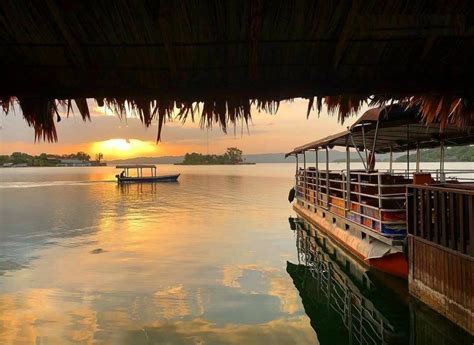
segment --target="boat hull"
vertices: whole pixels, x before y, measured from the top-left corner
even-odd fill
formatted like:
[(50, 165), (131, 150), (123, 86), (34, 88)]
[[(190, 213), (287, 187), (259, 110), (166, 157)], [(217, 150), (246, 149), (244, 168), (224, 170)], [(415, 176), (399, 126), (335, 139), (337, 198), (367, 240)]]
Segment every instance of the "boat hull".
[(180, 174), (175, 174), (171, 175), (167, 175), (148, 177), (118, 177), (116, 181), (120, 184), (135, 183), (148, 183), (169, 182), (177, 182), (178, 178), (179, 178)]
[[(355, 236), (353, 232), (344, 230), (345, 224), (349, 224), (357, 228), (351, 221), (344, 219), (325, 211), (326, 218), (322, 217), (320, 213), (314, 211), (307, 208), (305, 204), (294, 203), (293, 207), (297, 214), (313, 225), (337, 242), (341, 247), (358, 259), (366, 266), (404, 279), (408, 279), (408, 264), (403, 254), (402, 249), (379, 241), (374, 238), (370, 239), (362, 239), (358, 236)], [(327, 218), (332, 218), (332, 221), (328, 221)]]

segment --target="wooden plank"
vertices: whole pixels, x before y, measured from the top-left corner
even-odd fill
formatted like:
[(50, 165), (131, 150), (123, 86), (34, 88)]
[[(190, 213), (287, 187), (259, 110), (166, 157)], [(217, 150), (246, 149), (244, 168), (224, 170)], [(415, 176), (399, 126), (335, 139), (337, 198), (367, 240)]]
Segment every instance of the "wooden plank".
[(425, 190), (424, 195), (424, 205), (422, 205), (422, 207), (425, 219), (424, 218), (425, 225), (425, 229), (424, 238), (431, 241), (432, 240), (432, 236), (431, 215), (431, 191), (429, 190)]
[(407, 197), (406, 212), (407, 226), (407, 230), (408, 234), (414, 235), (414, 229), (415, 227), (413, 222), (414, 218), (413, 211), (412, 213), (413, 207), (413, 193), (415, 192), (413, 188), (407, 187), (406, 193)]
[(445, 245), (443, 246), (448, 246), (449, 243), (447, 235), (447, 225), (446, 227), (447, 219), (446, 198), (447, 194), (444, 192), (440, 192), (441, 202), (440, 201), (441, 215), (441, 240), (440, 244)]
[(419, 234), (418, 222), (417, 211), (418, 213), (417, 206), (418, 190), (415, 188), (412, 189), (413, 193), (412, 199), (412, 203), (413, 225), (413, 234), (416, 236), (420, 235)]
[(418, 216), (419, 216), (420, 229), (420, 233), (419, 236), (423, 238), (425, 238), (425, 232), (424, 227), (425, 221), (424, 223), (423, 204), (423, 200), (425, 191), (421, 189), (419, 191), (419, 200), (417, 200), (417, 205), (419, 212)]
[(449, 248), (456, 250), (457, 246), (456, 234), (455, 233), (456, 229), (455, 212), (454, 193), (450, 192), (448, 193), (449, 203), (449, 210), (448, 208), (449, 216), (448, 234), (449, 240)]
[(468, 246), (466, 249), (466, 253), (469, 255), (474, 257), (474, 196), (470, 195), (468, 197), (468, 204), (467, 208), (469, 224), (468, 227)]
[(414, 263), (416, 259), (415, 253), (414, 246), (415, 237), (411, 236), (410, 235), (408, 239), (409, 247), (409, 256), (410, 260), (408, 260), (409, 262), (409, 277), (412, 279), (410, 279), (411, 281), (414, 277), (415, 273), (415, 267)]
[[(446, 277), (447, 273), (447, 262), (446, 251), (442, 251), (440, 256), (441, 260), (441, 267), (440, 272), (442, 276), (442, 277)], [(446, 288), (445, 280), (441, 278), (440, 279), (440, 290), (442, 294), (445, 294)]]
[(433, 230), (434, 236), (432, 240), (436, 243), (439, 244), (439, 220), (440, 216), (439, 211), (439, 195), (438, 191), (433, 191), (433, 203), (434, 213), (433, 226)]
[(465, 214), (464, 209), (467, 204), (464, 203), (464, 198), (463, 194), (459, 193), (458, 195), (457, 193), (457, 201), (456, 199), (458, 216), (457, 218), (459, 222), (458, 231), (459, 229), (458, 244), (458, 250), (462, 253), (466, 253), (465, 248), (465, 240), (467, 229), (466, 227), (465, 229), (465, 223), (464, 216)]

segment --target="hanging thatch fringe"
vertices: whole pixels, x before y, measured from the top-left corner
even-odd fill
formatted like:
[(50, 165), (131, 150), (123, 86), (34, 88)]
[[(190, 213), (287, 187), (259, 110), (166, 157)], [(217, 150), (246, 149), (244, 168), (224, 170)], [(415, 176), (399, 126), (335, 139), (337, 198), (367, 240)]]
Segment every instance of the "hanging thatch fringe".
[[(162, 126), (169, 121), (178, 120), (184, 122), (190, 118), (194, 123), (196, 116), (200, 116), (200, 128), (211, 128), (216, 124), (226, 133), (229, 124), (235, 125), (240, 121), (247, 126), (251, 116), (252, 105), (259, 111), (274, 113), (278, 112), (279, 100), (231, 98), (198, 102), (189, 102), (162, 100), (117, 98), (99, 98), (95, 100), (98, 105), (107, 107), (122, 118), (128, 113), (137, 116), (146, 127), (150, 126), (155, 118), (158, 123), (157, 141), (161, 141)], [(419, 95), (408, 97), (389, 95), (361, 96), (356, 95), (341, 95), (337, 96), (316, 96), (309, 98), (307, 117), (314, 108), (320, 113), (322, 108), (323, 99), (329, 113), (338, 113), (338, 121), (342, 122), (349, 116), (357, 114), (364, 104), (371, 106), (379, 106), (397, 102), (404, 104), (407, 108), (417, 107), (426, 123), (439, 123), (441, 130), (449, 124), (455, 124), (462, 127), (474, 124), (474, 103), (471, 98), (441, 95)], [(53, 142), (58, 140), (55, 124), (55, 116), (58, 123), (61, 119), (58, 108), (66, 109), (67, 117), (72, 110), (72, 100), (56, 100), (33, 98), (20, 98), (8, 97), (0, 100), (0, 105), (5, 113), (9, 113), (16, 101), (20, 105), (23, 115), (29, 126), (33, 127), (35, 131), (35, 140), (42, 140)], [(90, 112), (85, 98), (73, 99), (83, 120), (90, 120)]]

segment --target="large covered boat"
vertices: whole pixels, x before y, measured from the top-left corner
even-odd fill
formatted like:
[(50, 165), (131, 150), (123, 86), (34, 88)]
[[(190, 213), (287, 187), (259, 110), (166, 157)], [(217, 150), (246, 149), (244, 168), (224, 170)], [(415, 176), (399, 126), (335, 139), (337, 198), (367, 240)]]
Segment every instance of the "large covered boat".
[[(473, 171), (449, 171), (444, 168), (445, 147), (474, 143), (474, 133), (470, 127), (461, 129), (457, 126), (448, 124), (440, 130), (440, 124), (425, 125), (416, 109), (407, 110), (399, 104), (392, 105), (368, 110), (361, 118), (345, 131), (296, 148), (285, 156), (296, 156), (295, 194), (296, 200), (293, 207), (297, 214), (323, 230), (343, 247), (370, 267), (404, 278), (408, 277), (408, 266), (406, 257), (407, 211), (407, 186), (431, 184), (447, 185), (451, 188), (464, 188), (464, 182), (472, 181)], [(420, 168), (420, 150), (424, 148), (436, 148), (440, 149), (439, 169), (429, 170)], [(329, 164), (329, 150), (337, 146), (345, 148), (346, 156), (345, 169), (331, 170)], [(406, 168), (401, 170), (393, 169), (393, 152), (407, 152)], [(375, 156), (383, 153), (389, 153), (388, 170), (376, 169)], [(354, 151), (358, 153), (363, 169), (355, 169), (351, 168), (351, 155)], [(310, 167), (306, 160), (309, 153), (315, 155), (315, 165)], [(410, 162), (409, 150), (416, 150), (416, 162)], [(325, 153), (325, 165), (318, 163), (321, 150)], [(303, 166), (298, 165), (302, 156)]]

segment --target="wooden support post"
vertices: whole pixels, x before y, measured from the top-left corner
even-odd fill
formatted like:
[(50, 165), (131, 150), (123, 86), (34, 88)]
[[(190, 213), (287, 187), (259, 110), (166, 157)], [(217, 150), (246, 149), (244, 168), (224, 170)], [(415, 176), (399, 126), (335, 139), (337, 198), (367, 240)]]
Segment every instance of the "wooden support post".
[(468, 198), (467, 202), (468, 218), (469, 223), (467, 231), (469, 232), (469, 236), (470, 240), (469, 242), (469, 246), (466, 250), (467, 254), (474, 257), (474, 195), (469, 195)]
[(390, 149), (389, 164), (389, 172), (392, 173), (393, 171), (392, 167), (393, 165), (393, 155), (392, 148), (390, 145)]
[(315, 173), (316, 181), (316, 188), (315, 186), (316, 192), (315, 191), (316, 200), (316, 205), (319, 205), (319, 183), (320, 185), (319, 177), (318, 158), (318, 148), (316, 148), (315, 151), (315, 156), (316, 160), (315, 164), (316, 174)]
[(439, 228), (440, 226), (440, 214), (439, 199), (439, 195), (438, 191), (433, 191), (433, 206), (434, 212), (433, 216), (434, 216), (433, 230), (434, 234), (433, 241), (438, 244), (440, 244)]
[(461, 253), (466, 254), (466, 240), (467, 228), (464, 219), (464, 215), (465, 205), (466, 207), (468, 203), (464, 204), (464, 198), (462, 194), (457, 194), (456, 205), (457, 203), (456, 207), (458, 214), (457, 218), (458, 222), (459, 234), (458, 245), (458, 249)]
[(413, 230), (412, 234), (416, 236), (420, 235), (419, 234), (418, 219), (417, 208), (418, 210), (417, 202), (418, 204), (418, 191), (415, 187), (411, 189), (412, 193), (412, 205), (413, 225)]
[(446, 182), (445, 177), (444, 165), (445, 157), (445, 153), (444, 140), (442, 140), (440, 144), (440, 181), (441, 183), (445, 183)]
[(308, 199), (307, 190), (307, 173), (306, 162), (306, 158), (305, 151), (303, 151), (303, 161), (304, 185), (304, 198), (307, 202)]
[(350, 202), (351, 204), (351, 173), (350, 162), (351, 164), (350, 157), (350, 150), (347, 139), (346, 140), (346, 218), (347, 216), (347, 212), (350, 212), (351, 207)]
[(326, 185), (326, 191), (327, 197), (326, 206), (329, 210), (329, 197), (330, 193), (329, 188), (330, 183), (329, 178), (329, 150), (327, 146), (326, 147)]
[(456, 250), (457, 248), (457, 242), (456, 233), (455, 231), (456, 227), (455, 208), (454, 197), (455, 199), (455, 194), (451, 192), (448, 193), (449, 203), (449, 207), (448, 205), (449, 211), (449, 229), (449, 235), (448, 233), (449, 239), (449, 248)]
[(295, 187), (296, 195), (298, 195), (298, 176), (299, 162), (298, 155), (296, 152), (295, 156), (296, 160), (295, 178)]
[(447, 230), (447, 226), (448, 222), (446, 209), (447, 203), (447, 193), (442, 191), (440, 194), (441, 199), (440, 202), (440, 209), (444, 211), (442, 212), (441, 213), (441, 244), (446, 247), (448, 247), (449, 243), (448, 233)]
[(382, 197), (382, 175), (379, 173), (377, 173), (377, 177), (378, 195), (378, 203), (379, 223), (379, 231), (382, 232), (382, 213), (381, 209), (383, 208)]
[(421, 155), (419, 144), (417, 142), (416, 157), (416, 172), (419, 173), (420, 171), (420, 157), (421, 159), (420, 155)]
[[(407, 179), (409, 179), (410, 164), (409, 153), (409, 147), (407, 143), (407, 154), (406, 157), (407, 167)], [(407, 123), (407, 142), (408, 144), (410, 142), (409, 129), (409, 123)]]

